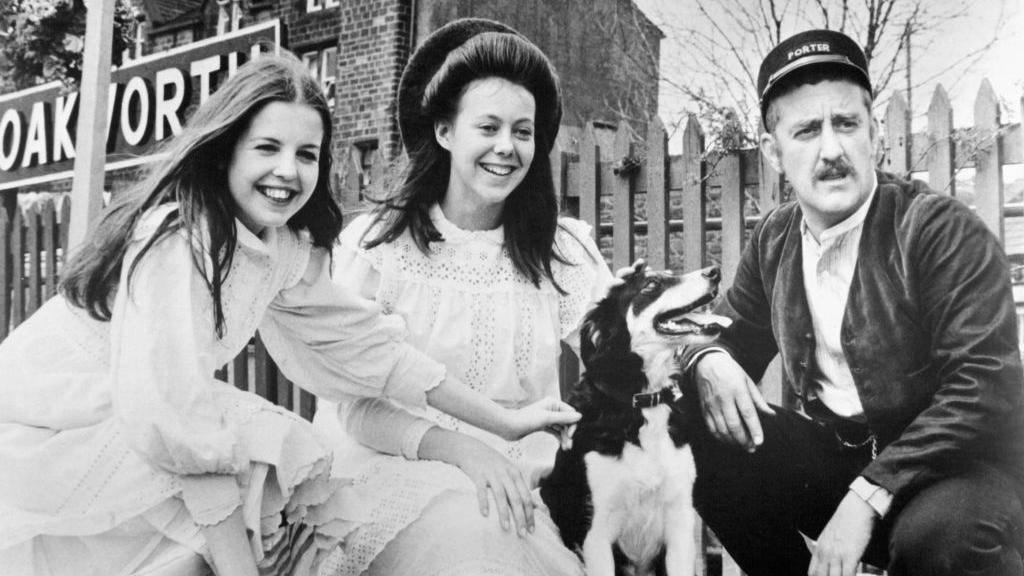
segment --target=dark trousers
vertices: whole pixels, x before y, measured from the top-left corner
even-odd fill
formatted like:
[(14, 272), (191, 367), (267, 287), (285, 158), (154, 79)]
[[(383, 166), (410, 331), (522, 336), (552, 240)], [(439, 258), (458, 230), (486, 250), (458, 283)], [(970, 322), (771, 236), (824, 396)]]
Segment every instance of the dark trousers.
[[(716, 441), (702, 429), (692, 441), (698, 473), (693, 497), (698, 511), (742, 569), (749, 575), (806, 575), (811, 555), (800, 533), (815, 540), (847, 492), (849, 484), (871, 460), (871, 446), (855, 449), (841, 447), (833, 431), (795, 412), (776, 407), (776, 416), (760, 415), (766, 441), (754, 454)], [(890, 575), (1023, 575), (1024, 515), (1017, 483), (998, 469), (976, 466), (928, 487), (905, 502), (898, 502), (877, 525), (863, 560), (876, 567), (885, 568)]]

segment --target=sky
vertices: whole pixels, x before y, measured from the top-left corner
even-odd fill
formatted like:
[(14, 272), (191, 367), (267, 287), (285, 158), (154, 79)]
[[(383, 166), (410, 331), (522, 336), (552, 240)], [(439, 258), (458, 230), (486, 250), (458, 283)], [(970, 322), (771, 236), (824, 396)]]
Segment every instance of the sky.
[[(934, 75), (948, 63), (981, 46), (992, 34), (998, 21), (1002, 22), (1001, 32), (996, 42), (974, 66), (929, 82), (913, 93), (914, 131), (924, 130), (926, 113), (936, 82), (942, 82), (954, 107), (954, 126), (972, 125), (974, 100), (983, 79), (988, 77), (997, 96), (1008, 106), (1002, 112), (1002, 122), (1019, 121), (1021, 117), (1021, 98), (1024, 93), (1024, 0), (976, 0), (970, 3), (971, 15), (955, 23), (938, 23), (938, 39), (926, 50), (913, 51), (913, 78), (922, 80)], [(660, 25), (668, 19), (679, 23), (698, 16), (694, 0), (633, 0), (651, 20)], [(663, 119), (677, 118), (683, 113), (697, 108), (663, 85), (660, 96), (659, 111)], [(685, 57), (686, 47), (680, 39), (672, 37), (672, 26), (661, 26), (669, 36), (662, 40), (662, 65), (670, 59)], [(966, 0), (929, 0), (932, 5), (960, 6)], [(905, 80), (901, 78), (894, 82), (902, 88)], [(890, 94), (881, 94), (880, 98), (888, 98)], [(1000, 19), (1000, 5), (1003, 11)]]

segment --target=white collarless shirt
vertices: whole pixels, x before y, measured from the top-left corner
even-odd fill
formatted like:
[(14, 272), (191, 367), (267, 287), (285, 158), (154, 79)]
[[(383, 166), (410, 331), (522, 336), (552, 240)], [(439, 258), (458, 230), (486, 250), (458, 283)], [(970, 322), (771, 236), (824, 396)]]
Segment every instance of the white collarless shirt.
[(841, 346), (841, 327), (851, 285), (859, 254), (859, 247), (865, 219), (877, 187), (876, 181), (870, 195), (857, 211), (845, 220), (821, 232), (818, 239), (812, 234), (805, 221), (801, 221), (802, 249), (802, 265), (805, 292), (811, 316), (816, 343), (814, 358), (817, 369), (813, 374), (814, 388), (809, 392), (837, 415), (858, 420), (863, 420), (863, 410), (848, 363)]

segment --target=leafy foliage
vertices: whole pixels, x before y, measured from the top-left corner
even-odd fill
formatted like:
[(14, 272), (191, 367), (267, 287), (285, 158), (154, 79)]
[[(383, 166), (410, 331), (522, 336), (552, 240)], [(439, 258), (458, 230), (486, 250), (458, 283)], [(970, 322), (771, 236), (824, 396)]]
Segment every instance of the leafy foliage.
[[(71, 87), (77, 86), (81, 76), (81, 65), (84, 46), (87, 9), (83, 0), (5, 0), (0, 6), (0, 93), (10, 92), (57, 80)], [(120, 64), (121, 53), (132, 45), (136, 23), (135, 15), (128, 0), (118, 0), (115, 6), (113, 45), (112, 53), (115, 66)]]

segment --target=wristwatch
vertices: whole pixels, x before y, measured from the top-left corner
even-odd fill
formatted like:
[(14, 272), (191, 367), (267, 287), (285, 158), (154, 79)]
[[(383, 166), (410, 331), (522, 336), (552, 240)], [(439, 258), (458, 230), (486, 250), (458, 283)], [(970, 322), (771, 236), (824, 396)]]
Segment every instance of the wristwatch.
[(889, 509), (893, 499), (893, 495), (886, 489), (872, 483), (862, 476), (858, 476), (849, 486), (849, 490), (855, 494), (870, 506), (877, 513), (880, 518), (885, 516)]

